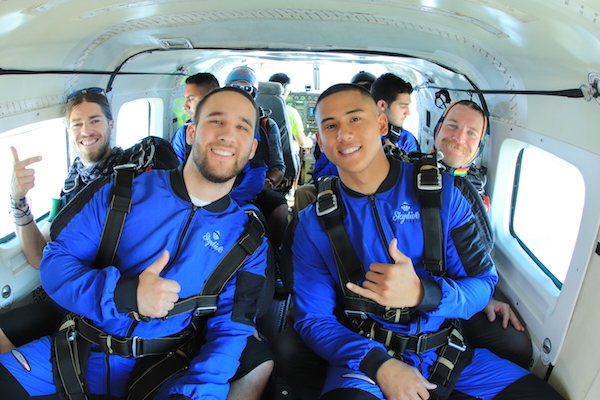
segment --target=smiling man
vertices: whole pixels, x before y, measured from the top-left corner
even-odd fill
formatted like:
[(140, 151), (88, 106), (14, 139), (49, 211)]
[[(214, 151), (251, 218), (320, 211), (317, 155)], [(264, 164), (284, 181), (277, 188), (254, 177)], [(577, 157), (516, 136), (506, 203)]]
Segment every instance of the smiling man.
[[(492, 259), (482, 248), (470, 205), (457, 187), (451, 174), (443, 174), (440, 216), (443, 226), (445, 275), (441, 276), (427, 272), (424, 265), (423, 207), (413, 194), (414, 165), (385, 157), (379, 136), (387, 130), (387, 118), (378, 112), (375, 102), (366, 90), (355, 85), (341, 84), (331, 87), (322, 93), (316, 104), (316, 117), (319, 127), (318, 142), (322, 150), (338, 168), (340, 180), (333, 180), (318, 200), (300, 213), (293, 237), (294, 294), (295, 328), (305, 343), (328, 363), (327, 376), (321, 390), (321, 400), (426, 399), (446, 399), (454, 391), (464, 398), (497, 399), (561, 399), (552, 389), (528, 371), (483, 349), (471, 349), (462, 337), (458, 318), (467, 319), (486, 306), (498, 277)], [(297, 375), (290, 378), (306, 384), (316, 379)], [(291, 358), (290, 364), (304, 361)]]
[[(46, 336), (0, 356), (0, 400), (35, 397), (59, 398), (61, 393), (80, 398), (125, 398), (137, 376), (158, 373), (151, 383), (156, 383), (157, 399), (234, 398), (229, 389), (250, 370), (241, 356), (246, 347), (263, 345), (253, 339), (257, 299), (265, 278), (267, 243), (265, 236), (255, 238), (257, 246), (223, 285), (216, 298), (216, 309), (203, 317), (196, 317), (200, 307), (189, 299), (202, 293), (205, 283), (224, 257), (233, 251), (252, 219), (228, 196), (235, 178), (256, 150), (255, 131), (259, 112), (252, 98), (243, 90), (227, 87), (209, 93), (197, 106), (195, 126), (187, 134), (187, 140), (192, 146), (191, 158), (175, 170), (153, 170), (135, 177), (131, 190), (131, 207), (123, 226), (121, 238), (112, 264), (97, 270), (94, 265), (110, 200), (112, 179), (97, 180), (77, 197), (85, 201), (72, 202), (57, 221), (40, 266), (42, 282), (50, 297), (72, 313), (54, 338)], [(148, 370), (149, 366), (157, 362), (160, 354), (167, 365), (173, 360), (184, 363), (172, 371), (170, 380), (158, 388), (169, 376), (159, 374), (165, 367)], [(70, 364), (71, 356), (65, 344), (76, 346), (81, 357)], [(153, 388), (143, 384), (143, 389), (149, 394)], [(61, 371), (53, 377), (53, 372), (56, 367)], [(61, 365), (52, 365), (51, 358)], [(76, 372), (80, 367), (85, 373)]]

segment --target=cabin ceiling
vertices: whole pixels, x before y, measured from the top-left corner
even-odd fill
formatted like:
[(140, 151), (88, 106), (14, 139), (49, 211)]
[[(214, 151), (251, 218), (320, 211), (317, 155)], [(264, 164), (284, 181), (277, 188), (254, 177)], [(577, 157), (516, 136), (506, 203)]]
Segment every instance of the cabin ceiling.
[[(576, 88), (588, 82), (588, 73), (600, 71), (600, 0), (514, 0), (510, 1), (490, 0), (417, 1), (375, 0), (306, 0), (301, 2), (285, 0), (241, 1), (235, 0), (158, 0), (134, 1), (98, 0), (0, 0), (0, 68), (7, 70), (74, 70), (113, 71), (127, 61), (122, 70), (144, 72), (192, 71), (220, 50), (253, 49), (268, 51), (269, 57), (278, 57), (276, 50), (317, 52), (340, 51), (401, 55), (423, 58), (464, 74), (480, 89), (551, 90)], [(85, 75), (66, 75), (50, 84), (44, 76), (19, 77), (0, 75), (0, 84), (10, 96), (0, 93), (0, 103), (14, 99), (24, 79), (44, 82), (45, 97), (66, 93), (87, 83)], [(163, 48), (166, 41), (176, 48), (183, 44), (198, 49), (216, 49), (205, 53), (172, 52), (167, 58), (154, 51), (153, 56), (131, 57), (139, 53)], [(32, 93), (17, 94), (28, 100)]]

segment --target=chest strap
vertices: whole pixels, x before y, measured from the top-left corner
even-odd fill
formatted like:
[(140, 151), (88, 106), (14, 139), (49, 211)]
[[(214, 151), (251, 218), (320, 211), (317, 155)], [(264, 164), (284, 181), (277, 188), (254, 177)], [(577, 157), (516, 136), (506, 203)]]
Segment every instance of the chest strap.
[(327, 176), (319, 178), (316, 212), (320, 223), (323, 229), (327, 234), (331, 245), (342, 290), (346, 300), (344, 312), (349, 319), (365, 320), (370, 315), (377, 315), (391, 322), (406, 324), (410, 322), (410, 308), (391, 308), (382, 306), (372, 300), (359, 295), (346, 288), (346, 283), (351, 282), (358, 285), (365, 275), (365, 270), (356, 253), (343, 223), (346, 212), (339, 191), (337, 176)]

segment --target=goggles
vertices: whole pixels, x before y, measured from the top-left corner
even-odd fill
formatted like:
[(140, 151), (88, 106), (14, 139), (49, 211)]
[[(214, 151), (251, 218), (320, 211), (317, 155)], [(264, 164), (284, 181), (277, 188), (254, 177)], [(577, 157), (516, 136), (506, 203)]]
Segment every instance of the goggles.
[(254, 98), (256, 97), (256, 90), (253, 86), (234, 84), (229, 85), (232, 87), (234, 87), (245, 91), (248, 93)]
[(83, 89), (74, 92), (67, 96), (67, 102), (78, 95), (84, 93), (90, 93), (105, 94), (105, 90), (103, 88), (97, 87), (92, 87)]

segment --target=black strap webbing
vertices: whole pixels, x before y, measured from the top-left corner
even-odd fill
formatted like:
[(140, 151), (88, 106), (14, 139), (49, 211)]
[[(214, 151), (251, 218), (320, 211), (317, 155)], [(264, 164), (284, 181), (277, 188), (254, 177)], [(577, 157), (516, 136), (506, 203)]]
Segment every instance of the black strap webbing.
[(265, 229), (257, 216), (252, 212), (247, 211), (250, 221), (246, 229), (236, 243), (220, 261), (215, 268), (205, 283), (201, 293), (197, 295), (178, 301), (165, 318), (167, 318), (187, 312), (196, 309), (196, 315), (205, 315), (214, 312), (217, 307), (217, 299), (224, 286), (238, 269), (243, 265), (244, 261), (260, 247), (262, 237), (265, 233)]
[(94, 266), (97, 268), (103, 268), (112, 264), (120, 239), (127, 214), (130, 212), (132, 199), (132, 190), (133, 180), (136, 175), (136, 170), (134, 165), (130, 164), (114, 167), (114, 176), (113, 185), (111, 189), (110, 202)]
[(442, 176), (437, 164), (437, 152), (423, 155), (416, 164), (415, 170), (416, 174), (414, 181), (414, 190), (415, 198), (421, 203), (422, 213), (422, 222), (424, 246), (423, 261), (425, 270), (436, 276), (444, 276), (446, 272), (443, 262), (443, 235), (440, 211), (442, 203), (441, 199), (442, 193)]
[(319, 179), (316, 207), (317, 215), (322, 226), (328, 235), (335, 259), (340, 280), (342, 284), (342, 289), (346, 297), (354, 298), (359, 296), (345, 288), (345, 283), (350, 282), (358, 284), (359, 280), (364, 277), (365, 272), (363, 267), (354, 250), (354, 248), (343, 225), (343, 220), (345, 216), (345, 209), (337, 190), (338, 177), (334, 176), (328, 176)]

